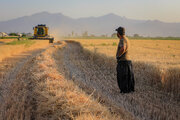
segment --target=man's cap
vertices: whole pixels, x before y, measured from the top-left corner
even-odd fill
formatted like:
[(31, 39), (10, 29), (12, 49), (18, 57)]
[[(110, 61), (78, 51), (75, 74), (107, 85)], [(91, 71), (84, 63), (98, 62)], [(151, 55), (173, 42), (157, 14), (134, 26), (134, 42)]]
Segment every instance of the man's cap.
[(115, 30), (121, 35), (125, 35), (125, 28), (124, 27), (120, 27)]

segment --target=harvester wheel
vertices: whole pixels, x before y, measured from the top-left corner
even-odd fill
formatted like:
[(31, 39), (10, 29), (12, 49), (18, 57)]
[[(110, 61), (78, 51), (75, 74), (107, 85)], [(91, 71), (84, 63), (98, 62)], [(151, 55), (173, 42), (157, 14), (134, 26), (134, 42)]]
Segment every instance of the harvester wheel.
[(51, 39), (50, 38), (49, 43), (53, 43), (53, 41), (55, 40)]

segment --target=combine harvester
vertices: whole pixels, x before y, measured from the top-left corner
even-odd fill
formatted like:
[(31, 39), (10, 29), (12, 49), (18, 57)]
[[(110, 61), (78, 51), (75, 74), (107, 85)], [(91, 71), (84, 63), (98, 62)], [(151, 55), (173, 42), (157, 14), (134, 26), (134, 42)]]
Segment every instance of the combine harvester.
[(34, 39), (39, 40), (49, 40), (49, 43), (53, 43), (54, 39), (54, 37), (51, 37), (48, 33), (48, 26), (47, 28), (45, 24), (40, 24), (38, 25), (33, 28), (34, 32), (34, 36), (31, 38), (29, 39), (33, 39), (36, 40)]

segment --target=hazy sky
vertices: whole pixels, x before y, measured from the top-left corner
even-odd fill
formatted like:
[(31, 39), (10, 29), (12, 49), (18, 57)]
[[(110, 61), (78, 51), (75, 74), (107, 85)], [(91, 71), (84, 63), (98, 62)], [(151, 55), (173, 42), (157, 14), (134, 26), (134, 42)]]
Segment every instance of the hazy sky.
[(153, 20), (155, 19), (167, 22), (180, 22), (180, 0), (0, 0), (0, 21), (2, 21), (27, 15), (31, 15), (38, 12), (46, 11), (52, 13), (62, 13), (65, 15), (75, 18), (84, 17), (95, 16), (99, 16), (104, 15), (108, 13), (114, 13), (118, 15), (127, 17), (128, 18), (136, 19), (149, 20)]

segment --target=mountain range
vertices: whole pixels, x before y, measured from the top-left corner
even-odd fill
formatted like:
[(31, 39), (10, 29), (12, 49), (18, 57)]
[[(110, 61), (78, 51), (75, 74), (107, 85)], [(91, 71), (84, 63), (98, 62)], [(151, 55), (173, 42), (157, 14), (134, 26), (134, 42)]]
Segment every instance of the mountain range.
[(115, 29), (120, 26), (126, 27), (126, 31), (127, 35), (131, 35), (138, 34), (144, 36), (148, 36), (155, 37), (159, 36), (164, 37), (170, 36), (175, 37), (180, 37), (180, 23), (167, 23), (157, 20), (141, 20), (127, 19), (129, 18), (119, 16), (112, 13), (103, 16), (97, 17), (93, 17), (81, 18), (75, 19), (64, 15), (60, 13), (53, 14), (51, 13), (46, 12), (42, 12), (40, 13), (34, 14), (30, 16), (26, 16), (6, 21), (1, 21), (0, 24), (0, 32), (29, 32), (33, 32), (33, 27), (37, 25), (38, 24), (46, 24), (50, 29), (51, 33), (55, 32), (59, 34), (64, 36), (65, 35), (71, 34), (72, 32), (80, 35), (87, 30), (88, 34), (100, 35), (110, 35), (115, 32)]

